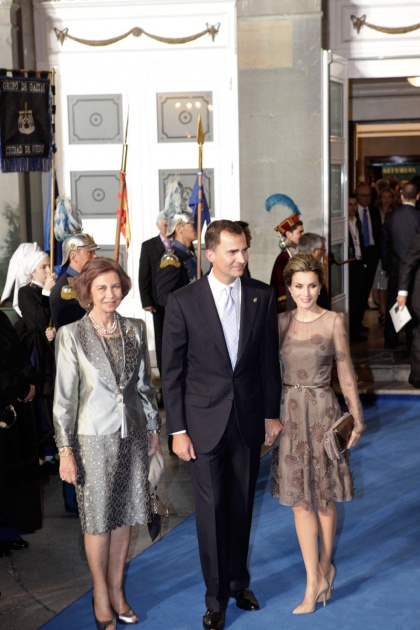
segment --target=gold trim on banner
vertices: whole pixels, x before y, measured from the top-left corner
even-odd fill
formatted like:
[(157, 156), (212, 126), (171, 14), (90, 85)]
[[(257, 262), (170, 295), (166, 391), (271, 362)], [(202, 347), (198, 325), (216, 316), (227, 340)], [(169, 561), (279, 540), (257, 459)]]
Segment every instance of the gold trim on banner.
[(371, 24), (366, 21), (366, 15), (363, 15), (359, 18), (351, 14), (351, 19), (354, 28), (359, 35), (361, 29), (365, 26), (372, 29), (383, 33), (390, 34), (403, 34), (415, 31), (415, 30), (420, 29), (420, 23), (405, 27), (384, 27)]
[(213, 42), (220, 28), (220, 22), (215, 25), (210, 25), (206, 23), (206, 29), (199, 33), (190, 36), (178, 38), (168, 38), (155, 35), (148, 33), (141, 28), (135, 27), (122, 35), (112, 38), (104, 40), (91, 40), (83, 39), (71, 36), (68, 32), (68, 28), (61, 30), (54, 28), (55, 33), (62, 46), (65, 40), (69, 39), (82, 44), (90, 46), (107, 46), (122, 40), (131, 35), (135, 37), (139, 37), (143, 35), (160, 42), (168, 44), (184, 44), (195, 40), (207, 34), (211, 36)]

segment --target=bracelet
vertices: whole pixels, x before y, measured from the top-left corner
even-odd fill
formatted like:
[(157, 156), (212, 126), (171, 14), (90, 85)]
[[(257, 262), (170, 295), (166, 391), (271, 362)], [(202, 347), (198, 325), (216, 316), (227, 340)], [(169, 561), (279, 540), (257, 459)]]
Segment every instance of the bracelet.
[(71, 446), (63, 446), (58, 449), (58, 453), (60, 457), (64, 456), (73, 455), (73, 450)]
[(160, 435), (160, 429), (152, 429), (154, 430), (149, 430), (147, 431), (148, 435)]

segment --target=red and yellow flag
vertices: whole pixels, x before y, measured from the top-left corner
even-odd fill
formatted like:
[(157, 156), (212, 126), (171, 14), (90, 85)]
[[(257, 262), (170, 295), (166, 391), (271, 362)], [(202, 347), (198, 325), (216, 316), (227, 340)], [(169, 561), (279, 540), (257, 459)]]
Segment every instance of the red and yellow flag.
[(118, 195), (118, 206), (117, 215), (121, 215), (121, 232), (124, 237), (126, 244), (126, 251), (128, 252), (131, 240), (131, 235), (129, 217), (128, 202), (126, 181), (126, 177), (124, 172), (120, 172), (120, 185)]

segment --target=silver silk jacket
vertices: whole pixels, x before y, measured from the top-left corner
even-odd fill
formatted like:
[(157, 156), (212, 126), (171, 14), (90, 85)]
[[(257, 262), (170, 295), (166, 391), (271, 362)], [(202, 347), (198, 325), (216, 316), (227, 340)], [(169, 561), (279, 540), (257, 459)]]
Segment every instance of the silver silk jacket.
[(126, 433), (145, 427), (149, 430), (160, 429), (160, 422), (154, 390), (151, 383), (151, 373), (145, 324), (142, 320), (126, 319), (117, 314), (122, 336), (124, 352), (124, 369), (118, 386), (105, 350), (105, 343), (96, 333), (87, 315), (78, 321), (60, 328), (56, 340), (56, 375), (53, 412), (56, 442), (58, 448), (72, 444), (72, 439), (75, 434), (104, 436), (114, 433), (121, 428), (123, 438)]

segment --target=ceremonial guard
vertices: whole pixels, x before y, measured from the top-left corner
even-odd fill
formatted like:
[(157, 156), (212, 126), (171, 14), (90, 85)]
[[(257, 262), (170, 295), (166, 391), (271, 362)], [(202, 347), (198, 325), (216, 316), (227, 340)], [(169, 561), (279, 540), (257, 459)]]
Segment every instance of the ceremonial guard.
[(79, 233), (71, 236), (63, 241), (62, 252), (63, 256), (62, 263), (62, 267), (69, 265), (64, 274), (60, 277), (51, 291), (50, 300), (50, 305), (54, 326), (57, 331), (60, 327), (81, 319), (84, 315), (86, 311), (82, 308), (77, 300), (73, 286), (74, 278), (78, 276), (83, 267), (86, 262), (96, 255), (95, 251), (100, 248), (89, 234)]
[(191, 210), (188, 205), (188, 194), (179, 180), (171, 180), (168, 185), (165, 203), (164, 216), (168, 221), (166, 237), (174, 237), (172, 247), (165, 252), (160, 261), (156, 278), (158, 303), (165, 308), (170, 294), (196, 280), (197, 266), (197, 261), (192, 249), (192, 243), (197, 237)]

